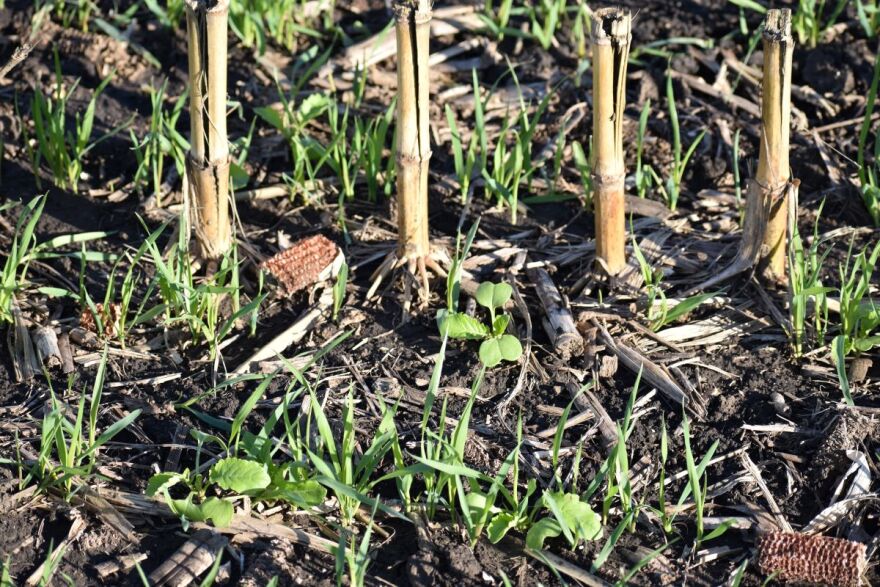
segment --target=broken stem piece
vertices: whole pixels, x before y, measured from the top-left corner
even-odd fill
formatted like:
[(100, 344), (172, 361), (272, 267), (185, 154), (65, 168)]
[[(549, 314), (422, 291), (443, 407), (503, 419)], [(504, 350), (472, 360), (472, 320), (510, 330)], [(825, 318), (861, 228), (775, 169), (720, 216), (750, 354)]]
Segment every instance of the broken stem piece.
[(762, 91), (762, 128), (758, 168), (748, 194), (748, 198), (759, 198), (766, 213), (766, 227), (763, 233), (763, 245), (761, 250), (760, 267), (765, 277), (776, 281), (785, 279), (786, 242), (788, 207), (788, 188), (790, 180), (789, 157), (791, 75), (793, 44), (791, 32), (791, 11), (787, 9), (768, 10), (763, 37), (764, 57)]
[(186, 0), (190, 96), (191, 146), (187, 161), (191, 222), (203, 258), (218, 259), (227, 252), (231, 244), (231, 226), (229, 216), (229, 178), (230, 162), (226, 126), (227, 48), (227, 21), (229, 0)]
[(613, 276), (620, 272), (626, 264), (625, 247), (624, 181), (625, 177), (622, 125), (625, 102), (625, 87), (627, 63), (631, 38), (631, 16), (629, 11), (609, 8), (595, 11), (593, 17), (592, 36), (593, 58), (593, 152), (592, 177), (597, 259), (607, 273)]
[(429, 296), (428, 270), (440, 276), (446, 275), (443, 265), (448, 266), (448, 260), (442, 251), (432, 251), (429, 238), (428, 207), (428, 189), (429, 163), (431, 155), (429, 129), (429, 78), (428, 73), (430, 26), (432, 16), (430, 0), (395, 0), (398, 82), (396, 148), (398, 235), (397, 250), (385, 258), (373, 275), (373, 283), (367, 293), (367, 298), (372, 298), (385, 277), (404, 268), (404, 314), (408, 314), (411, 303), (410, 291), (415, 284), (421, 301), (426, 302)]
[(420, 0), (416, 3), (406, 0), (397, 0), (394, 5), (398, 54), (397, 150), (396, 154), (399, 243), (399, 258), (417, 258), (427, 256), (430, 252), (428, 224), (428, 173), (431, 154), (429, 139), (429, 90), (428, 67), (431, 8), (429, 0)]

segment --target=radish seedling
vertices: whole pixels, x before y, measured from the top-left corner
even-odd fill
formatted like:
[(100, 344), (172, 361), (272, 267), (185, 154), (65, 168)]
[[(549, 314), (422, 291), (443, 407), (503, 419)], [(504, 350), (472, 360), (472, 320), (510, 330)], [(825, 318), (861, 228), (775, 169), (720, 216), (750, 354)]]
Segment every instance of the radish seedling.
[(440, 334), (445, 337), (468, 340), (480, 340), (479, 358), (484, 365), (490, 368), (499, 364), (502, 360), (517, 361), (522, 354), (522, 346), (517, 337), (506, 333), (510, 320), (510, 315), (505, 313), (495, 314), (511, 299), (512, 289), (509, 284), (485, 282), (479, 286), (475, 296), (477, 303), (490, 311), (490, 321), (488, 325), (464, 313), (440, 310), (437, 317)]

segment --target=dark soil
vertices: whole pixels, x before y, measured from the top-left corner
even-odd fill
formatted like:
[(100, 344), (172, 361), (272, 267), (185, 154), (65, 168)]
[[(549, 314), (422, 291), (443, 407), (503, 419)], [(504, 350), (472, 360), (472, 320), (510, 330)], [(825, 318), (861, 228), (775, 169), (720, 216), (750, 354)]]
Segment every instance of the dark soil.
[[(854, 384), (857, 405), (864, 409), (855, 434), (833, 436), (839, 421), (848, 417), (827, 348), (796, 359), (753, 282), (743, 275), (724, 285), (732, 307), (753, 301), (742, 313), (770, 326), (717, 344), (686, 346), (683, 353), (656, 344), (625, 323), (611, 332), (664, 366), (688, 359), (679, 369), (707, 403), (706, 418), (690, 424), (697, 459), (717, 442), (716, 456), (729, 456), (708, 468), (708, 486), (731, 480), (732, 487), (707, 503), (707, 516), (744, 515), (742, 507), (770, 511), (755, 482), (742, 480), (741, 450), (756, 464), (788, 523), (801, 529), (829, 504), (836, 482), (849, 465), (845, 450), (861, 450), (877, 476), (878, 437), (870, 418), (880, 407), (880, 364), (875, 353), (866, 380)], [(126, 33), (131, 44), (47, 22), (31, 55), (0, 84), (0, 194), (4, 203), (0, 251), (9, 250), (20, 205), (40, 194), (49, 194), (37, 231), (40, 242), (59, 234), (109, 231), (88, 249), (110, 253), (136, 250), (150, 230), (175, 217), (149, 206), (149, 196), (130, 184), (137, 165), (127, 130), (102, 142), (87, 154), (79, 194), (58, 188), (45, 167), (34, 172), (25, 145), (35, 87), (51, 90), (56, 52), (64, 85), (81, 80), (70, 106), (80, 112), (103, 77), (116, 73), (98, 102), (95, 137), (127, 121), (138, 138), (149, 130), (151, 105), (145, 87), (166, 81), (169, 101), (186, 91), (186, 43), (183, 31), (165, 29), (142, 7)], [(359, 401), (357, 429), (366, 442), (379, 423), (369, 397), (399, 400), (398, 427), (403, 447), (416, 448), (426, 393), (441, 342), (433, 316), (445, 303), (445, 282), (436, 280), (430, 305), (402, 321), (400, 294), (390, 285), (375, 302), (364, 299), (384, 238), (369, 237), (368, 225), (393, 235), (392, 202), (382, 196), (372, 203), (363, 188), (344, 206), (349, 230), (340, 230), (337, 195), (237, 202), (246, 242), (242, 275), (245, 298), (257, 296), (256, 264), (292, 240), (320, 232), (341, 245), (351, 261), (374, 256), (351, 275), (345, 305), (335, 321), (327, 318), (285, 357), (320, 348), (343, 331), (351, 334), (306, 375), (337, 419), (350, 385)], [(307, 295), (272, 295), (262, 307), (255, 336), (242, 327), (215, 364), (203, 343), (192, 344), (189, 333), (151, 323), (126, 344), (136, 350), (159, 334), (167, 341), (138, 358), (111, 353), (106, 382), (126, 384), (104, 389), (100, 422), (105, 427), (135, 408), (143, 414), (99, 454), (103, 466), (88, 481), (95, 489), (143, 493), (153, 472), (194, 466), (194, 451), (170, 448), (191, 441), (188, 428), (221, 435), (204, 416), (230, 421), (257, 384), (252, 381), (214, 388), (230, 371), (283, 330), (314, 301)], [(51, 392), (74, 407), (92, 389), (97, 363), (78, 364), (72, 385), (58, 372), (17, 383), (8, 351), (0, 359), (0, 457), (13, 463), (0, 470), (0, 560), (21, 584), (39, 567), (80, 516), (87, 528), (65, 551), (56, 575), (79, 585), (141, 583), (134, 568), (102, 580), (95, 565), (130, 554), (146, 555), (141, 567), (149, 575), (188, 537), (178, 520), (130, 514), (137, 539), (127, 541), (91, 510), (54, 493), (27, 492), (25, 463), (40, 451), (40, 426)], [(795, 52), (795, 85), (810, 87), (834, 106), (834, 115), (809, 100), (793, 99), (810, 126), (792, 133), (791, 170), (801, 181), (800, 233), (833, 233), (824, 278), (833, 288), (848, 251), (871, 247), (878, 241), (853, 179), (860, 124), (845, 124), (820, 134), (843, 181), (834, 183), (819, 153), (812, 129), (861, 117), (876, 55), (849, 6), (833, 41)], [(679, 210), (665, 223), (673, 232), (662, 251), (683, 261), (664, 265), (672, 298), (725, 263), (739, 239), (726, 235), (737, 224), (730, 133), (741, 129), (740, 174), (747, 179), (758, 158), (759, 120), (677, 81), (674, 86), (685, 145), (707, 130), (687, 174)], [(523, 271), (515, 278), (532, 316), (534, 357), (522, 388), (503, 416), (497, 409), (520, 378), (521, 364), (507, 363), (489, 371), (477, 394), (466, 464), (493, 476), (516, 443), (515, 418), (520, 413), (527, 438), (555, 425), (571, 398), (565, 384), (596, 376), (596, 395), (613, 421), (623, 420), (635, 375), (621, 366), (611, 377), (599, 377), (588, 355), (563, 360), (553, 352), (534, 288)], [(481, 215), (479, 239), (512, 242), (529, 251), (529, 261), (548, 261), (554, 281), (566, 294), (590, 268), (593, 258), (586, 253), (563, 265), (560, 256), (592, 240), (594, 223), (569, 152), (564, 158), (560, 183), (574, 186), (560, 203), (527, 203), (516, 225), (478, 189), (464, 212), (456, 188), (449, 140), (433, 146), (430, 228), (437, 243), (453, 243), (462, 215), (465, 229)], [(523, 536), (514, 532), (495, 546), (483, 537), (472, 549), (465, 532), (445, 513), (426, 523), (427, 544), (409, 523), (378, 519), (387, 536), (374, 535), (368, 584), (500, 585), (502, 573), (515, 585), (562, 583), (553, 570), (523, 554)], [(632, 585), (719, 585), (753, 554), (754, 532), (733, 530), (701, 548), (726, 547), (722, 557), (701, 564), (690, 548), (696, 535), (692, 511), (677, 517), (673, 535), (665, 537), (654, 515), (641, 517), (632, 532), (625, 532), (606, 563), (594, 573), (610, 583), (675, 536), (680, 538), (632, 579)], [(712, 39), (709, 49), (673, 45), (672, 69), (714, 82), (727, 51), (745, 60), (749, 40), (739, 32), (739, 9), (724, 0), (621, 2), (638, 13), (632, 48), (672, 36)], [(590, 75), (577, 76), (578, 54), (563, 31), (559, 45), (544, 51), (536, 42), (508, 37), (494, 49), (514, 62), (521, 86), (558, 87), (535, 136), (535, 150), (556, 139), (569, 109), (586, 101), (586, 115), (565, 137), (588, 146), (591, 132)], [(224, 572), (232, 584), (243, 578), (260, 585), (279, 575), (281, 585), (333, 585), (334, 557), (275, 539), (260, 537), (231, 542)], [(653, 101), (643, 159), (663, 176), (672, 159), (665, 91), (667, 59), (646, 53), (629, 69), (626, 167), (635, 169), (635, 136), (643, 101)], [(681, 407), (657, 392), (640, 409), (627, 447), (631, 464), (639, 463), (649, 480), (636, 497), (656, 507), (661, 416), (670, 430), (668, 476), (685, 470)], [(28, 278), (37, 286), (73, 288), (73, 297), (51, 298), (30, 286), (17, 298), (27, 322), (67, 330), (78, 324), (80, 260), (68, 255), (35, 263)], [(278, 101), (271, 77), (234, 35), (230, 36), (229, 100), (242, 106), (228, 118), (233, 141), (249, 134), (256, 108)], [(291, 167), (289, 150), (276, 131), (258, 119), (246, 165), (251, 188), (279, 184)], [(440, 385), (450, 417), (459, 416), (480, 369), (473, 342), (450, 342)], [(334, 17), (353, 43), (383, 29), (390, 16), (382, 1), (337, 2)], [(34, 10), (29, 0), (8, 0), (0, 15), (0, 64), (27, 33)], [(394, 59), (373, 66), (359, 113), (383, 113), (393, 95)], [(868, 502), (831, 532), (876, 546), (880, 537), (877, 502)], [(247, 425), (257, 431), (295, 378), (283, 369), (274, 379)], [(607, 456), (600, 434), (584, 441), (577, 491), (584, 490)], [(563, 539), (548, 542), (551, 552), (588, 571), (604, 539), (570, 550)], [(82, 283), (93, 299), (102, 301), (113, 265), (90, 261)], [(432, 121), (445, 130), (444, 104), (452, 107), (460, 126), (471, 125), (473, 107), (453, 99), (432, 104)], [(506, 65), (487, 57), (478, 76), (483, 87), (512, 85)], [(437, 74), (432, 93), (472, 83), (470, 68)], [(285, 510), (276, 519), (319, 535), (333, 530)], [(552, 481), (548, 458), (524, 472), (541, 486)], [(575, 447), (591, 425), (590, 421), (567, 429), (562, 446)], [(431, 40), (435, 52), (478, 34), (463, 33)], [(611, 297), (607, 311), (630, 316), (632, 299)], [(760, 104), (760, 90), (742, 80), (735, 93)], [(742, 427), (788, 424), (794, 432), (755, 432)], [(687, 481), (681, 476), (668, 487), (668, 499), (676, 501)], [(382, 499), (398, 500), (396, 486), (386, 482), (377, 488)], [(785, 292), (767, 288), (770, 302), (784, 312)], [(477, 278), (501, 280), (507, 267), (500, 263)], [(158, 69), (131, 47), (142, 45), (164, 65)], [(750, 564), (744, 584), (759, 585), (764, 577)], [(708, 319), (716, 309), (697, 309), (686, 321)], [(638, 233), (640, 239), (663, 227), (656, 218)], [(171, 373), (180, 377), (158, 384), (137, 382)], [(343, 48), (323, 39), (319, 44), (338, 57)], [(575, 310), (597, 300), (571, 295)], [(328, 82), (314, 77), (305, 90), (325, 89)], [(522, 187), (521, 201), (547, 194)], [(553, 180), (551, 160), (535, 176)], [(574, 449), (563, 458), (562, 472), (572, 470)], [(285, 61), (286, 51), (270, 44), (270, 56)], [(760, 23), (760, 15), (745, 13), (751, 31)], [(184, 110), (177, 127), (185, 135), (190, 123)], [(880, 584), (873, 560), (866, 581)], [(604, 537), (621, 521), (612, 511)], [(482, 46), (454, 59), (483, 56)], [(180, 179), (168, 199), (179, 203)], [(102, 14), (111, 14), (113, 2), (101, 1)], [(748, 64), (760, 65), (760, 46)], [(642, 381), (639, 398), (653, 390)], [(378, 471), (393, 470), (390, 458)], [(79, 356), (96, 350), (76, 347)]]

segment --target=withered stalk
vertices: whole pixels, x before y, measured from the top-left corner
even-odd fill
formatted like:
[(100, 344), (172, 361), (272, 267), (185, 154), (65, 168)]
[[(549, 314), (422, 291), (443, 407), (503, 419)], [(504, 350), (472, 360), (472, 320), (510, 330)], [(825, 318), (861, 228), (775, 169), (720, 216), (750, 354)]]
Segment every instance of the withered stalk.
[(760, 198), (766, 219), (759, 267), (767, 278), (782, 281), (785, 277), (785, 260), (787, 255), (788, 199), (790, 179), (789, 156), (791, 74), (794, 41), (791, 34), (791, 11), (787, 9), (768, 10), (763, 37), (764, 60), (763, 65), (762, 128), (758, 168), (748, 194), (748, 198)]
[(611, 8), (594, 11), (591, 34), (593, 51), (593, 152), (592, 177), (597, 259), (607, 273), (613, 276), (620, 272), (626, 264), (625, 246), (624, 180), (625, 176), (622, 125), (625, 102), (625, 90), (627, 63), (631, 39), (631, 16), (629, 11)]
[(187, 159), (187, 170), (189, 185), (191, 222), (202, 256), (207, 259), (219, 259), (231, 246), (231, 227), (229, 215), (229, 179), (230, 161), (226, 125), (227, 57), (227, 23), (229, 0), (186, 0), (190, 94), (191, 146)]
[(397, 191), (399, 239), (399, 255), (401, 259), (424, 258), (430, 254), (428, 216), (428, 182), (429, 162), (431, 154), (429, 139), (429, 82), (428, 69), (431, 5), (429, 0), (395, 0), (398, 71), (397, 126)]

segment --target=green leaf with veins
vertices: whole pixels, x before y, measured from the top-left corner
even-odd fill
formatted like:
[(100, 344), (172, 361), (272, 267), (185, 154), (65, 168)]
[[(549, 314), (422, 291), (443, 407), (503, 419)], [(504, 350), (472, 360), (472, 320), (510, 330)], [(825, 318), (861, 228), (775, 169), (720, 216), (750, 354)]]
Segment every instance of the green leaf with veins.
[(159, 473), (154, 475), (150, 478), (145, 492), (147, 496), (153, 496), (158, 493), (163, 492), (177, 484), (184, 481), (188, 474), (188, 470), (182, 474), (178, 473)]
[(492, 326), (492, 330), (493, 336), (497, 337), (503, 335), (510, 321), (510, 316), (506, 314), (501, 314), (496, 317)]
[(544, 541), (548, 538), (554, 538), (559, 536), (562, 532), (561, 527), (557, 521), (551, 517), (539, 519), (528, 531), (526, 538), (526, 544), (529, 549), (536, 550), (543, 550)]
[(494, 544), (500, 541), (507, 533), (510, 530), (516, 526), (516, 518), (511, 513), (503, 512), (494, 516), (487, 526), (487, 533), (490, 541)]
[(454, 339), (479, 340), (487, 338), (490, 334), (489, 328), (484, 324), (475, 318), (463, 313), (450, 313), (445, 310), (438, 311), (437, 320), (441, 336), (447, 336)]
[(555, 502), (562, 517), (562, 520), (572, 532), (575, 537), (584, 540), (593, 540), (600, 536), (602, 528), (600, 516), (592, 510), (588, 503), (580, 500), (579, 496), (573, 493), (551, 492), (550, 495)]
[(211, 467), (210, 480), (222, 488), (241, 494), (247, 492), (266, 488), (271, 480), (264, 464), (253, 461), (230, 457), (219, 461)]
[(212, 520), (215, 526), (222, 528), (228, 526), (231, 522), (234, 511), (233, 505), (230, 501), (216, 497), (210, 497), (201, 506), (201, 511), (205, 520)]

